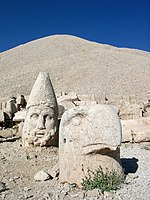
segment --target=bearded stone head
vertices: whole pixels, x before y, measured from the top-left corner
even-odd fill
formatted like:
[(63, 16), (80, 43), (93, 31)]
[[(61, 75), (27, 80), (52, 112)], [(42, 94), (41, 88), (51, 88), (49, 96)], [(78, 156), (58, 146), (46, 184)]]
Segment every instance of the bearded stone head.
[(27, 112), (24, 125), (22, 134), (22, 138), (23, 146), (28, 146), (32, 145), (37, 146), (44, 146), (51, 145), (55, 139), (57, 130), (58, 120), (58, 108), (56, 99), (54, 91), (48, 74), (44, 72), (40, 72), (40, 73), (33, 87), (27, 103)]

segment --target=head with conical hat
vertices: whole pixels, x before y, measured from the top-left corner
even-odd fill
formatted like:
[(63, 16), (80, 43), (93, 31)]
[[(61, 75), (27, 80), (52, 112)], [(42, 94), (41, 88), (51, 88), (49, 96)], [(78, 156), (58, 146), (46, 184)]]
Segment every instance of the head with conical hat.
[(47, 104), (47, 106), (55, 108), (57, 104), (56, 98), (52, 84), (48, 73), (44, 72), (40, 72), (34, 84), (28, 100), (27, 105), (27, 109), (32, 106), (43, 104)]
[(29, 97), (29, 99), (27, 103), (27, 113), (24, 124), (22, 136), (23, 146), (27, 146), (31, 144), (39, 146), (43, 146), (49, 144), (51, 144), (51, 141), (54, 140), (57, 128), (58, 121), (57, 120), (58, 114), (58, 110), (56, 98), (49, 76), (49, 74), (45, 72), (40, 72), (35, 82)]

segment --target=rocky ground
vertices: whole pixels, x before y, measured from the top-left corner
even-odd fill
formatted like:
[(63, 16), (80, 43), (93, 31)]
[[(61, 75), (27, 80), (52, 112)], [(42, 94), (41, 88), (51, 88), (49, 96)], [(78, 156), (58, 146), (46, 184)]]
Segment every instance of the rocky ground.
[[(148, 200), (150, 197), (150, 157), (150, 143), (133, 144), (129, 143), (123, 144), (121, 146), (121, 157), (124, 168), (127, 175), (125, 182), (118, 191), (112, 192), (111, 193), (105, 192), (103, 196), (99, 190), (88, 191), (87, 192), (80, 189), (74, 184), (70, 185), (66, 183), (61, 185), (59, 182), (59, 175), (57, 178), (58, 160), (58, 148), (54, 147), (46, 148), (24, 149), (21, 146), (21, 140), (17, 140), (13, 142), (0, 142), (0, 199), (13, 200), (23, 200), (27, 199), (36, 200), (44, 200), (48, 199), (55, 200), (59, 199), (63, 200), (80, 199), (92, 200), (97, 199), (112, 199), (116, 200), (119, 199), (126, 200), (131, 199), (142, 200)], [(35, 174), (42, 170), (46, 172), (51, 175), (48, 180), (44, 181), (37, 181), (34, 179)], [(3, 191), (3, 189), (6, 185), (6, 190)], [(5, 182), (5, 185), (1, 184)]]

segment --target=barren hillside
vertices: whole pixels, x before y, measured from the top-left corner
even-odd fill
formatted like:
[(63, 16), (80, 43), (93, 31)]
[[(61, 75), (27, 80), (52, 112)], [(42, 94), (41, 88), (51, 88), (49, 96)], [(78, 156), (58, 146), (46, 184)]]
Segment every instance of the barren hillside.
[(55, 35), (33, 41), (4, 52), (0, 54), (0, 98), (7, 97), (11, 95), (16, 95), (17, 93), (28, 94), (30, 93), (32, 86), (40, 70), (43, 71), (49, 72), (55, 91), (75, 92), (87, 94), (88, 93), (94, 93), (97, 95), (124, 95), (135, 94), (139, 97), (141, 93), (149, 92), (150, 88), (150, 53), (137, 50), (118, 48), (107, 45), (100, 44), (92, 42), (76, 37), (68, 35)]

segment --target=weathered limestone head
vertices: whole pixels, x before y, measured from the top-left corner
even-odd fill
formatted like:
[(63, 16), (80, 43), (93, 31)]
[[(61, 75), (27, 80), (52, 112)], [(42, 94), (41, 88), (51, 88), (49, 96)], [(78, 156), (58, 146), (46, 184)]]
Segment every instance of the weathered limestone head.
[(106, 169), (110, 171), (115, 170), (118, 174), (122, 173), (122, 169), (120, 159), (120, 146), (122, 137), (121, 126), (119, 118), (116, 112), (113, 107), (106, 105), (92, 105), (90, 106), (81, 106), (73, 108), (65, 112), (62, 117), (60, 125), (59, 144), (59, 152), (60, 174), (60, 178), (59, 176), (61, 182), (67, 181), (71, 183), (76, 183), (80, 186), (81, 180), (89, 169), (93, 171), (98, 169), (100, 165), (105, 172)]
[(10, 98), (7, 102), (6, 104), (5, 113), (7, 113), (7, 114), (11, 120), (13, 120), (11, 119), (15, 116), (14, 115), (17, 111), (16, 102), (16, 98), (14, 97), (10, 97)]
[(49, 76), (49, 74), (45, 72), (40, 72), (36, 81), (35, 82), (29, 97), (26, 108), (27, 108), (27, 112), (23, 129), (22, 136), (22, 140), (23, 146), (27, 146), (31, 145), (38, 146), (45, 146), (54, 145), (57, 136), (58, 116), (58, 109), (56, 97)]

